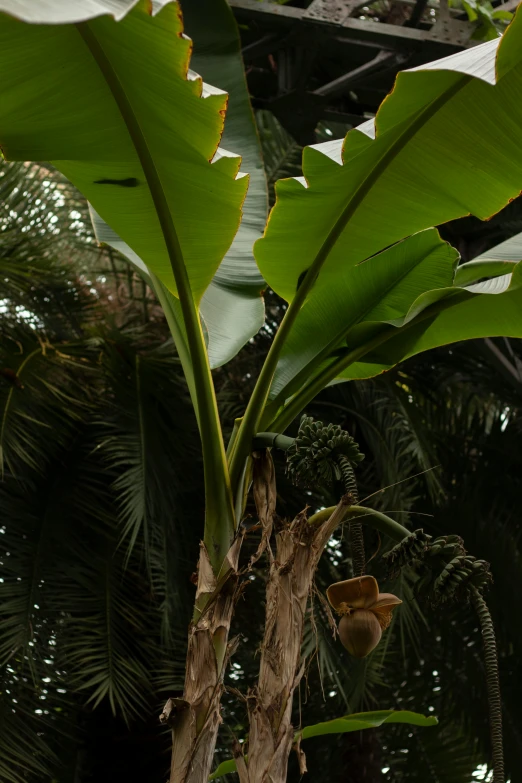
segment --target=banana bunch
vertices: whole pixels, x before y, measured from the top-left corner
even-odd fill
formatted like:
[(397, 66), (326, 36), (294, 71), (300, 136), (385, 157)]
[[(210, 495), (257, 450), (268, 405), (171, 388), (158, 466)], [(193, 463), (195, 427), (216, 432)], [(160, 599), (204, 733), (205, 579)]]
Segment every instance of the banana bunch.
[(364, 455), (359, 451), (358, 445), (351, 435), (338, 425), (332, 424), (324, 424), (304, 415), (301, 420), (298, 434), (293, 444), (287, 451), (287, 472), (293, 482), (309, 486), (319, 483), (332, 484), (334, 480), (339, 480), (344, 476), (339, 461), (343, 456), (352, 465), (356, 465), (364, 459)]
[(419, 578), (415, 586), (416, 595), (434, 604), (438, 604), (467, 597), (472, 586), (482, 593), (492, 580), (489, 564), (485, 561), (477, 559), (466, 552), (462, 538), (457, 535), (440, 536), (434, 539), (420, 529), (409, 535), (382, 557), (388, 569), (388, 578), (395, 578), (404, 566), (413, 566)]
[(459, 536), (455, 534), (450, 534), (452, 535), (441, 536), (434, 539), (429, 548), (429, 553), (430, 557), (440, 556), (447, 557), (454, 557), (465, 554), (466, 552), (463, 539)]
[(407, 537), (401, 541), (382, 557), (383, 562), (387, 569), (387, 577), (392, 578), (396, 577), (402, 568), (408, 565), (412, 565), (417, 561), (422, 559), (432, 540), (432, 536), (425, 534), (422, 528), (414, 531)]
[(489, 564), (483, 560), (479, 560), (473, 556), (467, 554), (462, 540), (458, 535), (440, 536), (430, 543), (418, 568), (420, 578), (416, 585), (416, 593), (434, 604), (442, 603), (467, 597), (469, 593), (469, 589), (473, 586), (482, 593), (492, 580)]
[(488, 586), (492, 579), (489, 564), (483, 560), (478, 560), (474, 557), (469, 555), (460, 555), (448, 563), (433, 584), (433, 597), (436, 602), (444, 602), (452, 600), (467, 592), (467, 588), (473, 585), (481, 592)]

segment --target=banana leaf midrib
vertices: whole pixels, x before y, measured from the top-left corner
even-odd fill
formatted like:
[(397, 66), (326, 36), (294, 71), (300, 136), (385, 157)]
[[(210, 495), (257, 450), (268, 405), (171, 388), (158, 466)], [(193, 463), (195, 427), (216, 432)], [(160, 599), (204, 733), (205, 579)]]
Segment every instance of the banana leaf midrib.
[(207, 509), (207, 520), (214, 520), (208, 525), (207, 544), (220, 540), (220, 546), (211, 545), (212, 552), (217, 552), (215, 566), (225, 555), (234, 530), (232, 497), (216, 400), (199, 316), (192, 292), (187, 270), (175, 225), (161, 180), (152, 155), (131, 102), (117, 74), (89, 22), (84, 22), (75, 26), (103, 76), (120, 112), (137, 154), (154, 203), (177, 287), (187, 335), (187, 342), (192, 363), (199, 420), (201, 427), (202, 446), (208, 499), (215, 499), (215, 509), (213, 513), (210, 504)]

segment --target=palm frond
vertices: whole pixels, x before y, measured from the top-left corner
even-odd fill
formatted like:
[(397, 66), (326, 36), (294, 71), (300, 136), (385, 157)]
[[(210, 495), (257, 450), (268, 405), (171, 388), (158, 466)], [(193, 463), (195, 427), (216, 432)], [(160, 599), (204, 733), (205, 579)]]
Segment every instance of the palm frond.
[(412, 729), (412, 742), (408, 744), (408, 754), (402, 753), (402, 748), (390, 749), (390, 771), (392, 775), (400, 775), (400, 779), (406, 781), (415, 781), (422, 780), (428, 783), (469, 783), (473, 778), (473, 774), (481, 762), (482, 756), (476, 743), (456, 725), (444, 723), (427, 731)]
[(117, 509), (111, 490), (114, 474), (109, 473), (94, 443), (87, 437), (68, 455), (69, 476), (58, 494), (62, 529), (67, 525), (69, 532), (63, 531), (57, 552), (58, 562), (54, 564), (55, 584), (46, 585), (47, 603), (61, 618), (56, 655), (67, 678), (68, 688), (94, 707), (106, 700), (114, 713), (121, 714), (126, 721), (149, 710), (152, 691), (149, 672), (161, 658), (155, 639), (155, 627), (159, 620), (159, 611), (137, 554), (125, 567), (125, 555), (118, 546), (119, 528)]
[(17, 240), (22, 243), (27, 238), (31, 238), (38, 243), (41, 255), (50, 252), (54, 255), (65, 247), (69, 250), (73, 247), (78, 251), (88, 251), (95, 248), (85, 199), (64, 176), (48, 164), (12, 162), (3, 162), (0, 166), (0, 202), (3, 206), (3, 211), (0, 217), (0, 232), (16, 231)]
[(34, 692), (19, 687), (13, 691), (9, 688), (0, 694), (0, 779), (6, 783), (25, 783), (29, 780), (49, 780), (59, 765), (59, 759), (49, 740), (49, 733), (52, 737), (54, 727), (51, 718), (43, 713), (34, 697)]
[(269, 191), (269, 201), (272, 206), (275, 200), (274, 190), (275, 182), (281, 178), (297, 176), (301, 175), (301, 168), (302, 148), (282, 126), (273, 114), (266, 110), (258, 110), (256, 114), (256, 122), (261, 143)]
[[(163, 606), (162, 616), (163, 638), (166, 643), (183, 617), (188, 622), (187, 608), (190, 604), (190, 597), (180, 576), (191, 571), (196, 555), (197, 532), (191, 510), (193, 473), (196, 460), (197, 429), (177, 359), (170, 343), (159, 345), (146, 345), (151, 338), (131, 339), (119, 334), (116, 339), (106, 339), (103, 365), (110, 392), (99, 419), (101, 455), (116, 478), (113, 487), (119, 507), (122, 524), (122, 539), (130, 556), (138, 541), (143, 550), (154, 593)], [(187, 463), (192, 471), (187, 475)]]
[(86, 200), (63, 175), (48, 164), (4, 163), (0, 164), (0, 203), (4, 207), (0, 214), (0, 306), (13, 317), (27, 321), (60, 335), (64, 328), (64, 320), (75, 327), (77, 336), (82, 326), (95, 320), (114, 321), (119, 325), (148, 322), (152, 317), (162, 318), (160, 309), (144, 283), (133, 271), (127, 260), (109, 248), (97, 245)]
[(61, 651), (63, 655), (72, 688), (87, 695), (87, 702), (95, 708), (104, 700), (108, 700), (113, 713), (120, 713), (128, 723), (132, 717), (149, 714), (152, 689), (149, 670), (157, 656), (153, 640), (154, 620), (158, 613), (153, 603), (146, 604), (147, 589), (146, 582), (138, 571), (128, 568), (124, 570), (116, 549), (117, 537), (100, 542), (105, 552), (97, 546), (95, 551), (90, 551), (91, 563), (85, 562), (72, 581), (66, 605), (68, 609), (67, 630)]
[(2, 342), (0, 349), (0, 468), (4, 475), (6, 471), (17, 477), (24, 465), (38, 472), (73, 435), (75, 428), (85, 415), (88, 400), (83, 389), (81, 364), (65, 353), (65, 348), (58, 350), (48, 342), (44, 335), (39, 335), (26, 324), (1, 330)]
[[(56, 454), (37, 470), (25, 464), (23, 481), (8, 474), (0, 488), (0, 506), (5, 523), (0, 540), (4, 546), (0, 644), (3, 659), (25, 672), (36, 685), (46, 673), (47, 660), (60, 660), (60, 670), (65, 673), (67, 689), (95, 707), (104, 700), (128, 721), (134, 716), (150, 712), (154, 692), (150, 673), (166, 664), (162, 651), (180, 668), (184, 659), (184, 643), (174, 655), (170, 644), (167, 651), (159, 642), (160, 602), (167, 600), (165, 587), (160, 595), (152, 588), (144, 565), (144, 547), (141, 538), (127, 557), (119, 545), (120, 523), (113, 485), (123, 466), (108, 465), (100, 436), (100, 428), (89, 407), (87, 420), (75, 420), (76, 430), (54, 444)], [(174, 602), (177, 588), (172, 549), (162, 549), (154, 538), (150, 548), (155, 554), (155, 581), (166, 583), (164, 568), (172, 568), (172, 593), (167, 596)], [(186, 619), (169, 612), (173, 638), (179, 640)], [(39, 444), (38, 422), (31, 419), (26, 428)], [(170, 524), (175, 508), (170, 506), (168, 520)]]
[(57, 629), (58, 619), (45, 605), (45, 592), (43, 588), (57, 540), (53, 502), (46, 494), (37, 492), (35, 485), (16, 483), (10, 480), (7, 487), (5, 481), (0, 492), (0, 502), (5, 521), (2, 529), (2, 602), (0, 606), (1, 625), (0, 644), (0, 660), (4, 666), (14, 661), (24, 676), (31, 675), (34, 682), (38, 679), (37, 670), (45, 669), (42, 661), (47, 655)]

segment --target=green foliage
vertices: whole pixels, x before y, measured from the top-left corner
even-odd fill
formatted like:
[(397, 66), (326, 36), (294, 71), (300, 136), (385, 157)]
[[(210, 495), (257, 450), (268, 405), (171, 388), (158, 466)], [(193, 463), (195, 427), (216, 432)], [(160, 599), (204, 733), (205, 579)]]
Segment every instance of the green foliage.
[[(319, 391), (338, 377), (353, 379), (374, 376), (416, 353), (461, 339), (490, 335), (520, 335), (518, 270), (500, 284), (479, 283), (462, 289), (454, 279), (456, 253), (446, 247), (446, 262), (436, 266), (429, 256), (445, 250), (442, 244), (437, 250), (429, 225), (445, 222), (470, 212), (485, 220), (519, 193), (521, 175), (515, 143), (509, 156), (516, 162), (509, 168), (502, 163), (513, 140), (512, 125), (521, 126), (522, 119), (512, 112), (508, 95), (519, 89), (520, 73), (519, 20), (515, 19), (500, 43), (492, 42), (445, 59), (440, 68), (425, 66), (399, 74), (393, 90), (373, 120), (348, 132), (344, 141), (328, 142), (303, 150), (303, 178), (282, 180), (277, 187), (277, 199), (263, 238), (256, 243), (255, 254), (261, 271), (270, 286), (290, 304), (260, 375), (240, 429), (231, 464), (232, 485), (236, 490), (242, 465), (256, 430), (283, 430)], [(415, 267), (424, 260), (435, 273), (415, 275)], [(488, 140), (494, 136), (498, 144), (492, 148)], [(393, 288), (389, 303), (385, 297), (389, 287)], [(481, 115), (487, 104), (487, 118)]]
[(10, 666), (2, 679), (2, 693), (0, 697), (0, 777), (7, 783), (25, 783), (29, 779), (49, 780), (58, 764), (58, 757), (49, 744), (49, 736), (56, 732), (56, 723), (59, 713), (51, 716), (44, 715), (42, 709), (38, 709), (40, 703), (35, 699), (36, 693), (32, 684), (25, 684)]
[[(36, 470), (44, 469), (44, 461), (54, 456), (52, 450), (44, 455), (38, 454), (38, 445), (42, 438), (48, 438), (54, 430), (58, 436), (50, 440), (53, 447), (61, 448), (69, 442), (78, 423), (82, 418), (87, 401), (84, 397), (79, 378), (75, 378), (67, 361), (66, 348), (58, 354), (51, 345), (46, 345), (44, 336), (39, 339), (30, 329), (11, 329), (3, 333), (0, 403), (2, 412), (0, 430), (0, 462), (3, 475), (7, 471), (16, 478), (22, 462)], [(33, 427), (27, 427), (28, 421), (32, 422)]]
[[(80, 740), (85, 711), (105, 704), (130, 724), (155, 710), (159, 691), (181, 686), (192, 589), (188, 579), (197, 551), (197, 534), (191, 513), (192, 493), (199, 493), (198, 458), (192, 444), (196, 430), (175, 352), (161, 325), (158, 330), (159, 307), (143, 310), (141, 301), (126, 298), (125, 308), (116, 313), (120, 329), (111, 328), (110, 302), (121, 301), (122, 261), (108, 258), (94, 249), (87, 223), (69, 216), (79, 208), (87, 218), (86, 204), (69, 185), (56, 222), (24, 233), (11, 227), (20, 218), (8, 214), (3, 222), (1, 253), (7, 261), (2, 282), (0, 407), (3, 475), (0, 490), (1, 529), (0, 687), (0, 776), (7, 781), (47, 780), (60, 770), (60, 781), (67, 757)], [(3, 166), (0, 188), (19, 197), (18, 209), (31, 208), (37, 226), (48, 208), (41, 196), (49, 197), (64, 181), (55, 171), (13, 164)], [(190, 482), (185, 479), (187, 459), (190, 465)]]
[[(199, 300), (217, 268), (236, 231), (247, 179), (235, 179), (240, 159), (217, 154), (214, 164), (209, 162), (216, 153), (222, 129), (226, 95), (218, 90), (201, 100), (202, 82), (186, 80), (190, 42), (181, 36), (181, 24), (176, 3), (169, 3), (151, 17), (142, 1), (119, 23), (105, 16), (86, 21), (82, 27), (71, 24), (44, 26), (21, 24), (3, 15), (1, 31), (5, 53), (7, 41), (35, 74), (42, 74), (42, 64), (46, 70), (47, 91), (38, 88), (38, 79), (18, 81), (10, 68), (12, 83), (3, 83), (2, 139), (3, 151), (8, 160), (48, 160), (54, 163), (88, 199), (99, 214), (171, 290), (176, 292), (170, 257), (174, 252), (185, 265), (192, 296)], [(20, 133), (20, 106), (24, 101), (32, 106), (31, 135)], [(199, 232), (201, 214), (214, 225), (212, 231)], [(130, 61), (122, 50), (121, 41), (137, 54)], [(79, 6), (67, 10), (77, 22)], [(6, 99), (12, 88), (16, 89), (16, 99)], [(177, 186), (181, 178), (185, 183), (183, 190)]]
[(270, 205), (273, 206), (275, 199), (275, 185), (279, 179), (301, 175), (302, 148), (280, 124), (274, 115), (266, 110), (259, 110), (256, 114), (256, 121), (262, 147), (264, 164), (269, 188)]
[(299, 732), (298, 736), (302, 739), (306, 739), (332, 733), (344, 733), (369, 728), (374, 728), (387, 723), (403, 723), (425, 727), (437, 725), (437, 719), (432, 716), (427, 717), (408, 711), (380, 710), (382, 711), (355, 714), (306, 727)]
[[(295, 736), (296, 741), (307, 739), (328, 734), (341, 734), (371, 728), (375, 728), (387, 723), (403, 723), (418, 726), (429, 727), (437, 724), (436, 718), (423, 716), (409, 711), (404, 711), (384, 710), (386, 711), (371, 712), (349, 715), (330, 721), (303, 728)], [(214, 780), (232, 772), (236, 771), (236, 763), (234, 759), (221, 763), (208, 780)]]
[(313, 294), (302, 308), (283, 348), (269, 396), (282, 402), (306, 383), (314, 373), (314, 369), (321, 366), (332, 356), (339, 359), (357, 344), (358, 324), (362, 330), (366, 322), (374, 328), (377, 322), (396, 325), (411, 320), (410, 311), (419, 312), (416, 301), (426, 290), (441, 289), (452, 285), (458, 258), (456, 251), (440, 239), (436, 230), (431, 229), (408, 238), (361, 264), (355, 265), (346, 264), (339, 271), (334, 286), (331, 279), (315, 285)]
[[(277, 189), (278, 200), (265, 237), (256, 244), (256, 257), (267, 282), (288, 301), (294, 300), (299, 280), (312, 267), (315, 275), (332, 280), (332, 288), (345, 270), (375, 255), (391, 244), (421, 230), (470, 212), (485, 219), (518, 194), (519, 173), (515, 146), (509, 171), (503, 167), (510, 145), (516, 144), (511, 133), (512, 123), (519, 124), (505, 93), (516, 89), (520, 78), (519, 22), (516, 18), (499, 45), (495, 42), (445, 59), (440, 70), (427, 65), (399, 74), (393, 91), (381, 108), (376, 118), (349, 132), (344, 140), (305, 148), (303, 159), (304, 181), (282, 180)], [(482, 169), (480, 179), (472, 176), (473, 161), (480, 161), (492, 174), (493, 188)], [(491, 109), (482, 118), (482, 110), (486, 104)], [(493, 137), (497, 143), (493, 148), (488, 141)], [(477, 128), (478, 111), (482, 120)]]
[[(349, 378), (366, 377), (379, 373), (406, 357), (439, 344), (486, 334), (519, 334), (517, 277), (502, 279), (502, 287), (485, 284), (458, 291), (449, 247), (446, 266), (428, 258), (436, 249), (429, 241), (430, 232), (413, 236), (386, 250), (381, 250), (414, 230), (458, 216), (459, 204), (467, 203), (471, 211), (484, 218), (519, 190), (514, 180), (506, 181), (504, 198), (498, 178), (495, 193), (484, 184), (471, 185), (468, 143), (474, 122), (472, 117), (484, 100), (503, 102), (503, 89), (519, 78), (515, 55), (516, 20), (498, 48), (498, 87), (490, 89), (496, 78), (494, 68), (496, 44), (482, 54), (478, 49), (444, 62), (444, 71), (418, 70), (399, 75), (396, 86), (376, 118), (377, 136), (372, 121), (348, 133), (344, 142), (329, 142), (305, 150), (303, 160), (304, 181), (286, 180), (279, 183), (278, 198), (265, 238), (256, 244), (256, 254), (263, 274), (277, 292), (295, 303), (269, 394), (280, 404), (308, 384), (308, 393), (302, 392), (303, 402), (338, 375)], [(490, 136), (481, 123), (482, 159), (496, 166), (487, 142)], [(417, 269), (420, 288), (415, 292), (404, 272)], [(444, 138), (449, 147), (429, 141), (432, 131), (440, 142), (439, 122), (445, 125)], [(461, 175), (453, 156), (459, 143), (464, 145)], [(512, 115), (496, 125), (495, 136), (506, 132)], [(502, 300), (477, 295), (506, 291)], [(386, 274), (397, 281), (388, 296)], [(416, 155), (425, 175), (419, 183)], [(430, 267), (437, 270), (441, 278), (430, 280)], [(448, 119), (452, 111), (459, 115), (459, 124)], [(297, 396), (291, 413), (297, 412), (300, 400)], [(385, 323), (394, 324), (399, 333), (384, 327)], [(313, 292), (305, 301), (302, 287)], [(394, 170), (401, 171), (399, 190)], [(459, 125), (470, 122), (469, 133)], [(469, 109), (462, 110), (462, 101), (469, 102)], [(409, 177), (415, 177), (415, 186), (410, 188)], [(488, 270), (490, 276), (505, 270)]]
[[(431, 226), (471, 213), (485, 220), (520, 192), (521, 15), (500, 43), (492, 42), (400, 76), (375, 120), (349, 132), (345, 140), (304, 149), (303, 178), (282, 180), (264, 239), (260, 239), (266, 215), (266, 180), (299, 173), (299, 148), (267, 111), (257, 121), (265, 153), (264, 171), (239, 55), (239, 37), (226, 4), (199, 0), (187, 9), (186, 24), (196, 41), (193, 65), (232, 93), (223, 142), (243, 155), (241, 173), (253, 173), (237, 235), (247, 178), (238, 175), (240, 159), (218, 150), (227, 96), (187, 75), (190, 44), (182, 35), (177, 3), (158, 3), (151, 15), (145, 2), (99, 2), (98, 9), (117, 11), (87, 20), (78, 1), (61, 8), (59, 16), (37, 18), (33, 4), (17, 3), (16, 13), (33, 26), (2, 16), (3, 103), (0, 119), (3, 150), (11, 160), (49, 159), (91, 200), (98, 238), (126, 255), (142, 275), (143, 285), (123, 261), (105, 250), (99, 256), (85, 223), (64, 230), (66, 215), (83, 217), (87, 207), (74, 188), (50, 168), (14, 164), (4, 170), (0, 187), (15, 217), (1, 234), (0, 505), (6, 520), (0, 660), (8, 684), (0, 701), (0, 772), (13, 782), (49, 775), (55, 767), (53, 718), (63, 716), (73, 725), (85, 705), (98, 709), (105, 704), (129, 723), (152, 710), (158, 689), (180, 687), (191, 596), (189, 578), (200, 532), (195, 522), (203, 515), (194, 423), (181, 377), (182, 364), (202, 436), (208, 512), (205, 538), (218, 568), (233, 534), (231, 497), (209, 366), (222, 367), (261, 326), (263, 278), (253, 262), (252, 245), (269, 286), (291, 303), (230, 454), (238, 517), (243, 517), (241, 480), (259, 422), (281, 430), (332, 380), (370, 378), (426, 350), (478, 336), (522, 335), (519, 245), (511, 244), (457, 268), (458, 255)], [(425, 525), (433, 536), (441, 525), (476, 538), (500, 574), (496, 612), (504, 621), (502, 644), (508, 677), (514, 651), (521, 651), (520, 629), (509, 627), (508, 592), (520, 577), (520, 531), (512, 528), (513, 488), (507, 487), (497, 510), (482, 493), (501, 443), (503, 445), (505, 413), (519, 403), (495, 397), (474, 365), (471, 392), (460, 365), (456, 389), (426, 365), (417, 378), (411, 364), (380, 381), (330, 388), (320, 402), (342, 419), (323, 440), (309, 437), (320, 457), (338, 448), (356, 461), (352, 439), (334, 440), (347, 421), (371, 457), (361, 469), (361, 485), (376, 505), (410, 525), (414, 502), (444, 516)], [(389, 763), (401, 778), (467, 782), (478, 759), (485, 759), (485, 727), (476, 707), (480, 667), (469, 647), (476, 631), (469, 619), (450, 614), (461, 644), (457, 651), (432, 608), (421, 611), (415, 597), (415, 573), (408, 571), (398, 578), (405, 601), (383, 643), (367, 662), (349, 663), (328, 636), (328, 618), (323, 604), (307, 622), (305, 651), (316, 650), (321, 678), (348, 710), (374, 706), (378, 700), (406, 707), (424, 703), (427, 678), (447, 659), (438, 703), (445, 722), (435, 732), (438, 740), (412, 732), (410, 773), (393, 757)], [(398, 711), (318, 721), (325, 706), (314, 693), (306, 707), (315, 723), (299, 732), (302, 739), (397, 722)], [(317, 575), (318, 590), (350, 568), (345, 541), (333, 539)], [(215, 374), (224, 387), (247, 385), (239, 364)], [(259, 638), (259, 613), (248, 616), (250, 639), (243, 683), (253, 671), (251, 643)], [(490, 32), (497, 13), (485, 6), (466, 5)], [(179, 357), (167, 341), (152, 288), (164, 309)], [(121, 272), (129, 282), (128, 313), (120, 306)], [(111, 269), (110, 283), (101, 291), (96, 264)], [(426, 473), (440, 457), (450, 478)], [(27, 697), (28, 689), (50, 709), (36, 712)], [(415, 725), (433, 725), (435, 719), (404, 713)], [(306, 498), (318, 504), (328, 500), (328, 487)], [(502, 521), (492, 544), (488, 514)], [(404, 742), (396, 726), (390, 726), (390, 742)], [(42, 687), (52, 666), (53, 693)], [(376, 555), (388, 545), (369, 537)], [(507, 731), (517, 731), (516, 703)], [(1, 9), (13, 12), (12, 0), (0, 0)], [(463, 514), (457, 507), (464, 497), (470, 508)], [(262, 569), (252, 575), (262, 591)], [(516, 747), (507, 763), (517, 769)], [(224, 31), (219, 48), (212, 30)], [(74, 250), (72, 262), (63, 267), (63, 257)]]
[(209, 82), (216, 84), (228, 93), (225, 128), (219, 144), (241, 156), (241, 172), (249, 175), (248, 191), (242, 207), (242, 220), (231, 246), (202, 298), (200, 311), (208, 336), (207, 348), (211, 367), (218, 367), (231, 359), (250, 338), (254, 336), (264, 323), (264, 302), (261, 294), (265, 284), (253, 257), (253, 242), (263, 234), (268, 210), (267, 175), (263, 162), (260, 143), (248, 93), (241, 52), (239, 33), (231, 11), (226, 0), (195, 0), (183, 6), (184, 27), (196, 44), (190, 66)]
[(496, 9), (490, 2), (478, 2), (478, 0), (462, 0), (462, 5), (468, 17), (469, 21), (476, 23), (476, 28), (472, 36), (472, 40), (477, 40), (481, 41), (494, 40), (504, 31), (506, 24), (512, 20), (513, 16), (512, 12), (506, 11), (501, 8)]

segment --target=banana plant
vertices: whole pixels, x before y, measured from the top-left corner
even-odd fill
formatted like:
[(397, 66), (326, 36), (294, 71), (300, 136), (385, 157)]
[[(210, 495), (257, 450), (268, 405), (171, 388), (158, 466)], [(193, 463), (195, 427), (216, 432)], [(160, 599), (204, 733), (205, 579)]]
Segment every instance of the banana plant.
[[(187, 30), (194, 38), (194, 51), (183, 26), (182, 8), (176, 0), (0, 0), (0, 146), (7, 161), (49, 161), (88, 198), (98, 239), (115, 247), (137, 267), (160, 301), (181, 361), (198, 422), (205, 475), (205, 509), (193, 619), (189, 632), (184, 696), (168, 700), (161, 718), (172, 728), (171, 783), (203, 783), (210, 775), (219, 725), (223, 675), (234, 648), (229, 632), (240, 583), (239, 557), (245, 529), (241, 524), (247, 495), (252, 487), (264, 536), (258, 553), (267, 552), (267, 623), (258, 683), (247, 698), (251, 730), (247, 755), (237, 749), (235, 764), (242, 783), (284, 782), (290, 749), (312, 733), (294, 734), (291, 722), (293, 694), (299, 678), (303, 620), (317, 562), (337, 524), (356, 514), (399, 541), (410, 533), (396, 522), (347, 501), (307, 519), (305, 513), (277, 533), (276, 557), (270, 545), (275, 509), (275, 476), (269, 452), (255, 445), (259, 432), (272, 432), (271, 446), (326, 385), (371, 377), (424, 350), (466, 339), (497, 336), (522, 337), (522, 256), (518, 250), (460, 265), (457, 251), (441, 239), (435, 226), (471, 214), (485, 221), (522, 191), (522, 12), (517, 13), (503, 37), (401, 74), (374, 119), (348, 132), (346, 138), (304, 148), (302, 177), (281, 180), (276, 187), (276, 203), (267, 222), (266, 183), (240, 56), (238, 31), (225, 0), (192, 0), (186, 3)], [(216, 403), (211, 370), (231, 359), (263, 323), (262, 291), (268, 286), (288, 303), (243, 417), (237, 420), (226, 448)], [(217, 86), (205, 84), (194, 67)], [(211, 35), (220, 30), (219, 46)]]

